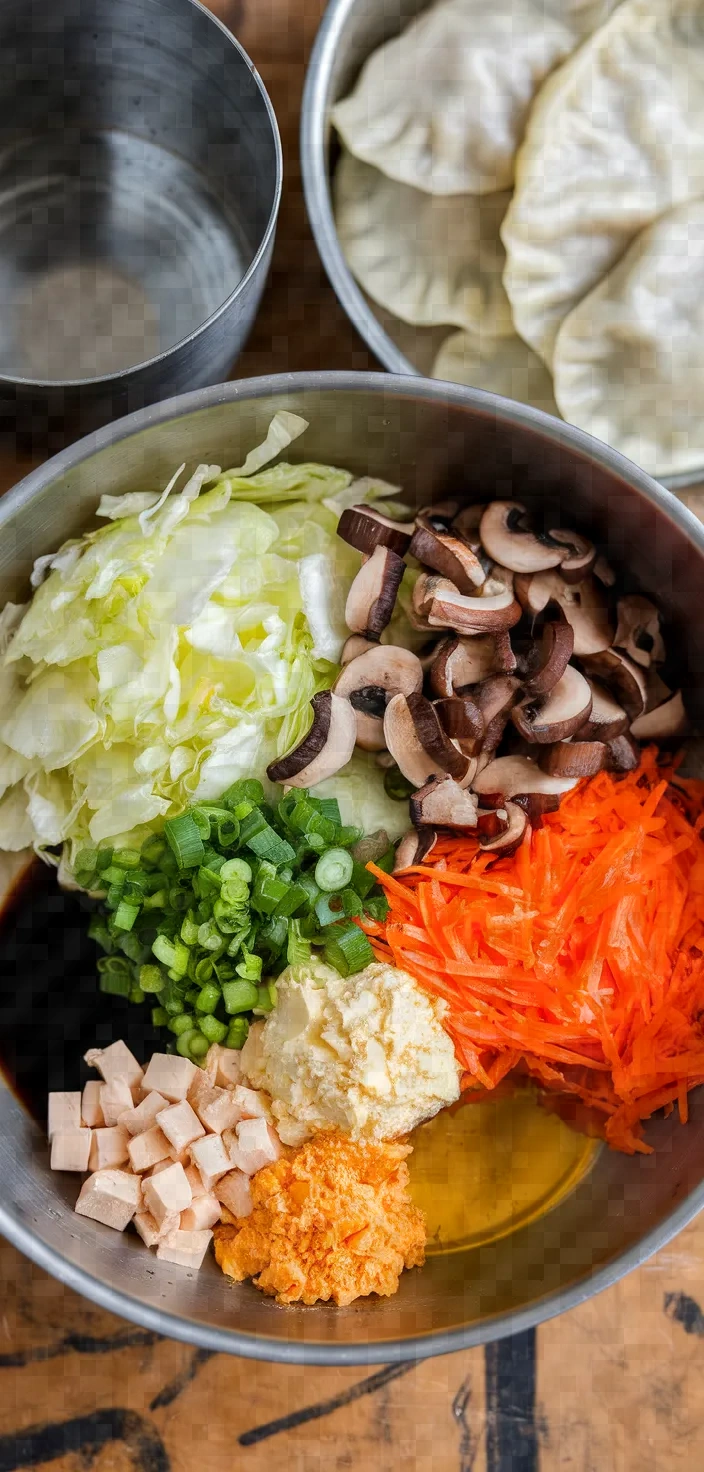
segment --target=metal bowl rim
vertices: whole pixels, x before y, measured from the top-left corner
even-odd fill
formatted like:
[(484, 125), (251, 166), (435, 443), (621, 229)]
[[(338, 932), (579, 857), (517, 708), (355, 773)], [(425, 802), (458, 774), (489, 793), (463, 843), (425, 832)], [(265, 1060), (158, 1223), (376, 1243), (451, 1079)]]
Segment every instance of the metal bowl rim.
[[(345, 23), (360, 0), (329, 0), (317, 33), (308, 64), (302, 101), (300, 139), (303, 190), (308, 218), (318, 251), (335, 294), (356, 329), (378, 359), (391, 373), (420, 377), (425, 376), (402, 352), (381, 324), (354, 278), (340, 245), (334, 215), (325, 146), (328, 123), (326, 97), (330, 73)], [(704, 477), (704, 463), (700, 469), (659, 476), (659, 482), (675, 492), (699, 485)]]
[(242, 45), (224, 23), (200, 0), (187, 0), (187, 4), (205, 16), (223, 35), (238, 52), (251, 73), (265, 107), (274, 144), (275, 160), (274, 194), (270, 214), (263, 234), (254, 256), (244, 275), (217, 309), (187, 335), (154, 356), (144, 359), (116, 372), (80, 379), (37, 379), (0, 374), (0, 387), (13, 386), (47, 392), (95, 387), (108, 384), (116, 385), (129, 376), (151, 368), (167, 360), (175, 353), (194, 341), (214, 324), (245, 290), (266, 253), (276, 228), (283, 187), (283, 153), (277, 117), (261, 75)]
[[(107, 1310), (164, 1335), (212, 1350), (260, 1360), (327, 1365), (362, 1365), (426, 1358), (475, 1346), (527, 1329), (565, 1312), (615, 1283), (672, 1240), (704, 1208), (704, 1181), (682, 1203), (633, 1246), (568, 1289), (551, 1294), (525, 1309), (492, 1316), (474, 1326), (376, 1343), (331, 1344), (318, 1341), (282, 1341), (206, 1326), (145, 1306), (126, 1292), (111, 1288), (81, 1268), (69, 1264), (59, 1251), (45, 1245), (0, 1203), (0, 1232), (19, 1250), (59, 1280)], [(31, 472), (0, 500), (0, 527), (9, 523), (22, 508), (59, 476), (111, 445), (142, 431), (220, 404), (311, 390), (368, 391), (471, 408), (507, 423), (531, 427), (555, 443), (562, 443), (623, 478), (680, 527), (704, 558), (704, 527), (692, 513), (646, 473), (605, 444), (535, 408), (477, 389), (414, 376), (367, 372), (323, 371), (278, 374), (236, 381), (193, 391), (134, 412), (78, 441)]]

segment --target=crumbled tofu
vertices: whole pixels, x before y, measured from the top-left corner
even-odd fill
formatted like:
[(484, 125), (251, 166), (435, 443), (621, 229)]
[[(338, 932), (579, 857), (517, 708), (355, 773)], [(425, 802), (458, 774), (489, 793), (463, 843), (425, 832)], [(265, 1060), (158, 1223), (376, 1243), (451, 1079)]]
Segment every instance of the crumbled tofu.
[(232, 1165), (250, 1176), (279, 1159), (283, 1153), (282, 1146), (278, 1136), (272, 1127), (264, 1118), (242, 1120), (236, 1127), (236, 1143), (231, 1143), (229, 1153)]
[(239, 1052), (234, 1049), (226, 1048), (219, 1044), (213, 1044), (208, 1051), (205, 1062), (205, 1071), (211, 1083), (227, 1088), (232, 1088), (241, 1082), (243, 1078)]
[(89, 1170), (95, 1171), (120, 1166), (128, 1160), (128, 1148), (129, 1136), (126, 1130), (120, 1125), (109, 1127), (99, 1128), (92, 1131), (92, 1140), (88, 1165)]
[(78, 1130), (81, 1126), (81, 1095), (79, 1091), (55, 1091), (48, 1094), (48, 1136), (51, 1141), (55, 1133)]
[(213, 1235), (212, 1230), (188, 1231), (176, 1230), (160, 1241), (157, 1250), (157, 1258), (183, 1267), (195, 1269), (200, 1268)]
[(141, 1190), (139, 1178), (125, 1171), (108, 1169), (99, 1171), (89, 1177), (82, 1187), (75, 1209), (79, 1213), (120, 1231), (125, 1229), (141, 1205)]
[(136, 1213), (134, 1221), (135, 1228), (147, 1247), (155, 1247), (161, 1238), (178, 1229), (181, 1219), (179, 1215), (168, 1216), (160, 1227), (149, 1211), (141, 1211)]
[(156, 1090), (170, 1102), (177, 1102), (186, 1097), (197, 1070), (196, 1066), (188, 1059), (176, 1055), (158, 1054), (152, 1056), (144, 1076), (143, 1087), (147, 1090)]
[(192, 1195), (191, 1188), (182, 1165), (176, 1163), (166, 1170), (146, 1179), (143, 1184), (144, 1203), (160, 1226), (163, 1222), (166, 1216), (186, 1209), (192, 1204)]
[(148, 1092), (139, 1104), (124, 1111), (119, 1117), (117, 1122), (124, 1126), (131, 1135), (137, 1135), (150, 1129), (154, 1126), (157, 1114), (163, 1109), (167, 1107), (167, 1100), (157, 1091)]
[(127, 1146), (130, 1163), (132, 1168), (135, 1172), (140, 1173), (167, 1159), (170, 1163), (170, 1147), (169, 1142), (158, 1125), (137, 1135), (129, 1137)]
[(198, 1113), (201, 1120), (210, 1132), (220, 1134), (224, 1130), (232, 1127), (245, 1116), (242, 1108), (236, 1097), (237, 1090), (217, 1088), (211, 1091), (213, 1096), (210, 1100), (200, 1106)]
[(157, 1122), (175, 1151), (179, 1154), (196, 1139), (205, 1134), (205, 1128), (186, 1098), (180, 1101), (166, 1108), (157, 1115)]
[(265, 1093), (239, 1085), (234, 1088), (232, 1096), (239, 1110), (239, 1118), (262, 1118), (272, 1121), (269, 1098)]
[(231, 1162), (226, 1148), (220, 1135), (208, 1135), (194, 1142), (190, 1149), (191, 1158), (194, 1164), (198, 1169), (206, 1190), (210, 1191), (215, 1181), (222, 1175), (231, 1169)]
[(99, 1072), (106, 1083), (119, 1076), (124, 1076), (129, 1086), (142, 1084), (144, 1071), (130, 1050), (122, 1040), (118, 1040), (105, 1049), (96, 1048), (88, 1051), (84, 1057), (86, 1064)]
[(188, 1180), (191, 1187), (193, 1198), (206, 1194), (206, 1189), (200, 1172), (195, 1164), (187, 1164), (184, 1168)]
[(217, 1197), (208, 1192), (197, 1197), (189, 1208), (181, 1213), (180, 1222), (180, 1228), (184, 1231), (197, 1231), (210, 1229), (220, 1220), (221, 1206)]
[(102, 1109), (105, 1126), (115, 1126), (119, 1121), (120, 1115), (134, 1108), (130, 1086), (124, 1076), (117, 1076), (100, 1086), (100, 1104)]
[(253, 1204), (249, 1177), (238, 1169), (234, 1169), (220, 1179), (215, 1186), (215, 1193), (220, 1203), (237, 1218), (244, 1217), (250, 1214), (253, 1208)]
[(56, 1132), (51, 1140), (51, 1155), (50, 1164), (52, 1170), (85, 1172), (88, 1168), (91, 1147), (92, 1131), (88, 1128), (79, 1128)]
[(105, 1123), (100, 1102), (100, 1091), (105, 1086), (97, 1080), (91, 1080), (86, 1083), (83, 1090), (81, 1104), (81, 1116), (83, 1124), (91, 1128), (102, 1127)]

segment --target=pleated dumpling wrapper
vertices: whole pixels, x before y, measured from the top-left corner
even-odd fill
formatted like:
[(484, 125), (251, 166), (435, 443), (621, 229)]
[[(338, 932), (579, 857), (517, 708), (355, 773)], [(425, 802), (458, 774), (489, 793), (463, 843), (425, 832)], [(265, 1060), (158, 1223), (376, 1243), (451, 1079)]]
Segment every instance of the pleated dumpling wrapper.
[(617, 262), (636, 234), (664, 211), (704, 195), (704, 0), (623, 0), (608, 21), (546, 83), (533, 108), (517, 163), (515, 192), (501, 230), (508, 258), (504, 277), (518, 333), (551, 365), (560, 324)]
[(487, 330), (496, 336), (512, 332), (511, 315), (502, 280), (505, 257), (498, 230), (510, 198), (507, 192), (487, 196), (465, 195), (443, 198), (429, 195), (390, 179), (348, 153), (343, 153), (335, 174), (336, 221), (341, 245), (351, 270), (370, 297), (405, 322), (420, 326), (444, 325)]
[(516, 334), (502, 337), (492, 337), (486, 334), (459, 331), (450, 335), (441, 346), (433, 364), (432, 377), (476, 387), (531, 405), (554, 415), (559, 412), (555, 403), (550, 375), (542, 361)]
[(546, 76), (609, 14), (615, 0), (442, 0), (425, 11), (370, 56), (351, 95), (336, 105), (332, 119), (347, 148), (362, 160), (377, 167), (389, 177), (434, 194), (489, 193), (511, 187), (515, 156), (534, 95)]
[(554, 359), (555, 392), (563, 417), (608, 443), (651, 472), (662, 475), (698, 469), (704, 462), (704, 200), (674, 209), (638, 235), (618, 264), (565, 320), (558, 335)]

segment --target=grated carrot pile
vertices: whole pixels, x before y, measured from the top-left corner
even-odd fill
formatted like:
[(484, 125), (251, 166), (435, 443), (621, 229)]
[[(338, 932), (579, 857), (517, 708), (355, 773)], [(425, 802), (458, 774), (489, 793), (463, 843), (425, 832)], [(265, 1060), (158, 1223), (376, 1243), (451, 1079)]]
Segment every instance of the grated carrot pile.
[(687, 1091), (704, 1081), (704, 782), (683, 778), (650, 747), (636, 772), (619, 778), (603, 773), (573, 789), (510, 858), (483, 853), (474, 837), (440, 838), (427, 861), (392, 878), (372, 864), (368, 866), (384, 889), (391, 907), (384, 923), (363, 922), (378, 957), (406, 970), (449, 1005), (446, 1024), (471, 1084), (491, 1090), (512, 1070), (526, 1071), (544, 1088), (579, 1097), (601, 1120), (601, 1130), (611, 1146), (629, 1153), (651, 1151), (643, 1140), (641, 1123), (660, 1107), (678, 1105), (682, 1122), (687, 1118)]

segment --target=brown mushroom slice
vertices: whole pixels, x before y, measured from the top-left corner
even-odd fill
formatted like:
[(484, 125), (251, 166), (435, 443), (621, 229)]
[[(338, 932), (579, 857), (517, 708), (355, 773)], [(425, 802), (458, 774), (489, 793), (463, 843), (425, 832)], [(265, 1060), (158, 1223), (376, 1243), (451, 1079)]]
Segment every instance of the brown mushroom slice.
[(545, 624), (541, 633), (540, 641), (534, 642), (526, 663), (526, 672), (523, 682), (526, 689), (532, 696), (542, 696), (548, 694), (561, 678), (566, 669), (573, 652), (574, 636), (571, 626), (564, 620), (555, 620)]
[(607, 649), (582, 658), (581, 663), (586, 674), (597, 678), (614, 694), (632, 722), (646, 710), (648, 693), (646, 679), (643, 670), (620, 651), (615, 649)]
[(477, 813), (477, 835), (481, 841), (487, 842), (506, 832), (509, 825), (509, 815), (506, 807), (502, 805), (503, 801), (494, 808), (487, 810), (479, 809)]
[(606, 770), (617, 773), (624, 773), (636, 770), (640, 762), (640, 749), (637, 743), (629, 733), (625, 733), (606, 743), (608, 752), (606, 764)]
[(607, 742), (626, 731), (629, 723), (627, 714), (607, 689), (591, 678), (589, 682), (592, 692), (592, 708), (588, 719), (576, 734), (583, 741), (598, 741)]
[(543, 750), (539, 758), (541, 768), (549, 774), (560, 776), (582, 778), (594, 776), (605, 767), (608, 756), (608, 746), (600, 741), (583, 741), (563, 740)]
[(400, 840), (396, 852), (392, 874), (397, 874), (402, 872), (416, 864), (420, 864), (432, 851), (437, 841), (437, 834), (430, 826), (424, 826), (421, 832), (412, 827)]
[(481, 540), (479, 532), (481, 520), (487, 508), (487, 503), (473, 503), (461, 508), (452, 520), (452, 530), (466, 541), (475, 551), (477, 546), (481, 546)]
[(458, 831), (468, 831), (477, 828), (477, 805), (475, 797), (450, 777), (439, 780), (431, 780), (410, 798), (410, 817), (417, 827), (428, 825), (435, 828), (446, 828)]
[(480, 846), (484, 852), (488, 851), (498, 853), (505, 857), (511, 856), (518, 848), (530, 830), (529, 820), (525, 811), (519, 805), (507, 800), (505, 809), (508, 819), (507, 827), (500, 833), (493, 837), (486, 839), (480, 835)]
[(419, 516), (409, 551), (418, 561), (451, 581), (462, 593), (471, 594), (485, 582), (486, 574), (482, 564), (469, 545), (458, 537), (436, 530), (425, 517)]
[(529, 574), (556, 567), (567, 557), (568, 549), (556, 544), (548, 537), (540, 537), (531, 530), (527, 509), (520, 503), (512, 501), (495, 501), (487, 506), (481, 519), (479, 531), (482, 545), (493, 561), (516, 573)]
[(437, 646), (435, 658), (430, 668), (430, 686), (435, 696), (448, 698), (459, 691), (479, 683), (492, 674), (516, 669), (516, 661), (507, 631), (501, 630), (495, 634), (479, 635), (462, 638), (445, 638)]
[(547, 696), (537, 699), (533, 696), (526, 697), (512, 712), (511, 719), (522, 736), (528, 741), (543, 744), (548, 744), (563, 740), (576, 733), (589, 717), (592, 700), (591, 689), (588, 682), (575, 667), (568, 665), (563, 675)]
[(465, 755), (472, 756), (477, 754), (482, 744), (485, 730), (485, 720), (481, 710), (470, 696), (450, 696), (433, 702), (442, 726), (448, 736), (457, 742)]
[(343, 647), (340, 659), (340, 663), (343, 668), (353, 660), (368, 651), (377, 647), (377, 641), (366, 638), (362, 635), (354, 634), (348, 637)]
[(415, 523), (403, 523), (390, 519), (368, 505), (356, 505), (343, 511), (338, 524), (337, 533), (341, 538), (364, 555), (370, 556), (378, 545), (387, 547), (403, 558), (408, 551), (414, 531)]
[(640, 595), (632, 594), (619, 599), (617, 605), (618, 622), (614, 642), (615, 646), (622, 649), (636, 663), (647, 669), (653, 663), (660, 663), (665, 659), (666, 651), (660, 628), (660, 617), (658, 609), (651, 600)]
[(349, 702), (328, 690), (315, 695), (310, 703), (313, 710), (313, 724), (301, 743), (293, 750), (267, 767), (267, 775), (271, 781), (295, 787), (310, 787), (337, 773), (351, 759), (356, 739), (356, 715)]
[(345, 613), (346, 623), (351, 632), (364, 635), (368, 639), (378, 638), (391, 619), (405, 567), (404, 560), (389, 548), (378, 545), (355, 577), (348, 594)]
[(439, 580), (439, 585), (428, 591), (428, 601), (426, 605), (426, 615), (431, 626), (437, 628), (450, 628), (464, 635), (493, 633), (513, 627), (521, 618), (521, 610), (510, 589), (504, 587), (500, 593), (472, 597), (462, 594), (447, 580)]
[(561, 529), (556, 529), (549, 532), (550, 539), (568, 547), (568, 554), (560, 565), (560, 575), (567, 583), (580, 583), (592, 572), (597, 559), (597, 552), (593, 543), (577, 532)]
[(605, 599), (591, 577), (576, 585), (567, 584), (557, 572), (549, 571), (530, 576), (520, 576), (515, 579), (515, 594), (525, 611), (534, 615), (542, 613), (552, 601), (556, 603), (574, 632), (574, 655), (580, 657), (608, 649), (613, 641), (613, 631)]
[(429, 523), (434, 529), (441, 532), (448, 533), (452, 531), (454, 521), (461, 508), (461, 503), (453, 498), (421, 507), (417, 516), (418, 520), (423, 519)]
[(689, 722), (682, 698), (681, 691), (677, 691), (672, 697), (655, 708), (641, 715), (633, 721), (630, 728), (631, 735), (641, 743), (654, 742), (664, 745), (676, 743), (686, 734)]
[(500, 793), (504, 799), (515, 799), (518, 795), (541, 794), (558, 797), (576, 785), (576, 779), (560, 778), (544, 773), (532, 759), (524, 756), (514, 755), (495, 758), (489, 762), (483, 770), (475, 775), (472, 789), (482, 798), (482, 805), (487, 805), (489, 795)]
[(386, 745), (406, 779), (417, 787), (422, 787), (432, 777), (440, 777), (448, 773), (461, 782), (470, 770), (470, 763), (445, 734), (432, 704), (419, 693), (408, 696), (401, 694), (394, 696), (387, 705), (384, 720), (384, 733)]
[(521, 687), (519, 680), (510, 675), (503, 674), (489, 677), (473, 691), (473, 700), (481, 713), (484, 721), (484, 728), (482, 744), (486, 749), (494, 750), (498, 747), (511, 711), (520, 697)]
[(555, 794), (535, 792), (515, 794), (512, 800), (525, 811), (532, 828), (536, 830), (542, 827), (543, 817), (547, 814), (557, 811), (560, 804), (559, 795)]
[(373, 645), (343, 668), (333, 688), (337, 695), (349, 699), (357, 715), (357, 744), (362, 750), (377, 751), (383, 750), (386, 744), (383, 729), (383, 717), (390, 696), (399, 693), (410, 694), (423, 688), (423, 671), (419, 659), (410, 651), (396, 645)]

